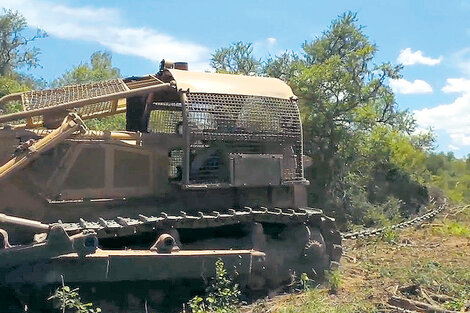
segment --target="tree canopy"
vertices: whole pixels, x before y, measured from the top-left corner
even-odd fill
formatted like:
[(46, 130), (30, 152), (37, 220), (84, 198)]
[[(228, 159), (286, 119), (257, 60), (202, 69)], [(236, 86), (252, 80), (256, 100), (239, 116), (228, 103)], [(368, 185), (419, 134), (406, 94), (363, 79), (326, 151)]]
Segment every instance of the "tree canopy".
[[(36, 39), (47, 37), (46, 33), (38, 29), (36, 30), (34, 35), (28, 36), (26, 34), (27, 23), (24, 17), (16, 11), (8, 10), (4, 10), (0, 16), (0, 97), (11, 93), (20, 92), (44, 86), (44, 81), (21, 73), (22, 68), (33, 68), (39, 66), (39, 60), (40, 50), (32, 45)], [(0, 107), (0, 112), (9, 113), (21, 109), (19, 103), (11, 103), (4, 107)]]
[(67, 72), (53, 82), (53, 86), (58, 87), (67, 85), (88, 83), (98, 81), (112, 79), (120, 77), (120, 70), (112, 65), (112, 57), (110, 53), (105, 51), (106, 52), (97, 51), (92, 54), (90, 58), (90, 63), (83, 63), (74, 67), (73, 69)]
[[(387, 83), (390, 79), (400, 78), (401, 65), (393, 65), (389, 63), (373, 64), (377, 48), (364, 33), (355, 13), (347, 12), (332, 22), (328, 29), (318, 37), (302, 45), (302, 55), (287, 51), (277, 56), (268, 58), (252, 73), (280, 78), (290, 84), (299, 99), (304, 131), (304, 153), (313, 158), (313, 166), (305, 171), (311, 183), (309, 189), (310, 205), (322, 207), (342, 221), (355, 219), (359, 223), (367, 216), (367, 207), (372, 211), (378, 207), (386, 210), (391, 202), (403, 207), (405, 215), (408, 208), (427, 201), (426, 188), (422, 185), (429, 175), (424, 165), (427, 150), (432, 146), (433, 138), (432, 134), (413, 135), (415, 124), (412, 114), (398, 109), (393, 92)], [(230, 47), (216, 50), (217, 59), (227, 60), (230, 51), (240, 49), (240, 45), (251, 49), (251, 44), (236, 43)], [(221, 66), (217, 63), (213, 63), (214, 68), (219, 71), (246, 73), (235, 66)], [(239, 54), (246, 58), (246, 63), (237, 58), (235, 64), (249, 64), (254, 57), (250, 54)]]
[(38, 29), (35, 34), (29, 37), (26, 37), (25, 32), (27, 25), (26, 19), (19, 13), (11, 10), (4, 10), (2, 15), (0, 15), (0, 75), (3, 76), (12, 74), (20, 68), (25, 66), (30, 68), (39, 66), (39, 57), (40, 51), (37, 47), (32, 47), (31, 43), (37, 39), (47, 36), (46, 33)]
[[(55, 87), (59, 87), (67, 85), (90, 83), (93, 82), (118, 78), (120, 77), (120, 70), (113, 66), (111, 53), (104, 51), (97, 51), (91, 55), (89, 63), (83, 63), (76, 66), (62, 75), (63, 76), (55, 80), (52, 84)], [(107, 117), (90, 120), (86, 121), (87, 126), (91, 129), (98, 130), (126, 130), (126, 125), (125, 114), (120, 114)]]
[(252, 43), (244, 43), (240, 41), (232, 44), (231, 46), (218, 49), (215, 52), (212, 56), (210, 64), (217, 72), (222, 73), (253, 75), (259, 73), (261, 66), (261, 62), (254, 57)]

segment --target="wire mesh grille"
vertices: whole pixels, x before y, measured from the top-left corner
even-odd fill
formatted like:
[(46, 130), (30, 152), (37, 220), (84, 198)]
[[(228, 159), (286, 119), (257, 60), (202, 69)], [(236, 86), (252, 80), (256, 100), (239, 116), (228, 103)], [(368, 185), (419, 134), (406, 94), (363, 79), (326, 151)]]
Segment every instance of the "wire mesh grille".
[[(87, 84), (73, 85), (49, 90), (29, 91), (22, 94), (24, 111), (28, 111), (50, 107), (74, 101), (88, 99), (100, 96), (113, 94), (127, 90), (125, 83), (120, 79), (115, 79), (113, 80), (109, 80)], [(107, 101), (84, 106), (76, 109), (82, 118), (92, 117), (92, 116), (111, 112), (113, 105), (112, 101)], [(42, 120), (42, 116), (35, 116), (33, 119), (33, 123), (38, 123)]]
[(246, 140), (258, 138), (275, 140), (284, 139), (300, 139), (300, 125), (298, 109), (293, 101), (275, 98), (234, 95), (191, 93), (188, 96), (188, 119), (191, 132), (193, 137), (198, 137), (202, 139), (211, 139), (215, 137), (223, 137), (227, 136), (235, 140)]
[(182, 125), (182, 111), (171, 111), (159, 110), (155, 110), (150, 113), (149, 125), (148, 129), (150, 132), (159, 133), (173, 134), (179, 132), (178, 128)]
[(174, 149), (176, 150), (171, 150), (169, 154), (169, 178), (173, 180), (181, 180), (182, 172), (183, 154), (183, 150), (181, 149)]
[(87, 84), (73, 85), (55, 89), (34, 91), (30, 91), (23, 93), (23, 104), (26, 111), (44, 108), (53, 106), (78, 100), (87, 99), (99, 96), (125, 91), (126, 89), (124, 82), (120, 79), (115, 79), (113, 80), (104, 81)]
[[(203, 148), (210, 153), (206, 158), (206, 163), (200, 164), (196, 170), (193, 159), (190, 179), (194, 181), (215, 180), (223, 181), (220, 176), (225, 176), (220, 167), (227, 163), (222, 156), (232, 153), (259, 153), (263, 154), (278, 153), (283, 154), (283, 181), (303, 179), (301, 128), (298, 108), (295, 102), (283, 99), (264, 97), (234, 95), (189, 93), (186, 112), (194, 150), (199, 148), (194, 143), (202, 141), (210, 148)], [(223, 141), (224, 145), (219, 144)]]

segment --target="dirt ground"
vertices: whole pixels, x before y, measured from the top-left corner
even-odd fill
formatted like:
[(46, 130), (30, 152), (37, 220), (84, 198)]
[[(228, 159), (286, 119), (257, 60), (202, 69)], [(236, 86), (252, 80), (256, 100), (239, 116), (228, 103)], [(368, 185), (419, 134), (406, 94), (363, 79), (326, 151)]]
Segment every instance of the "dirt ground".
[(380, 237), (355, 240), (345, 240), (344, 245), (344, 252), (339, 273), (330, 277), (330, 281), (309, 290), (295, 294), (283, 295), (270, 299), (259, 301), (255, 304), (245, 308), (244, 312), (407, 312), (400, 309), (405, 309), (409, 312), (470, 312), (470, 206), (448, 208), (432, 221), (398, 232), (391, 231)]

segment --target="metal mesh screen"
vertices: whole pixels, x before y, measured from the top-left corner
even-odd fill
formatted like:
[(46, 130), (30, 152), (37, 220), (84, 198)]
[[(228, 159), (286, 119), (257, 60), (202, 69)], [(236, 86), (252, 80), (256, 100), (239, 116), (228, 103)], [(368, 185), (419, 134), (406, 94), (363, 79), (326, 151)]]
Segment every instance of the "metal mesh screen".
[(182, 172), (183, 154), (183, 150), (181, 149), (174, 149), (176, 150), (171, 150), (169, 154), (169, 178), (173, 180), (181, 180)]
[(183, 112), (179, 111), (153, 110), (155, 111), (151, 111), (150, 116), (148, 130), (155, 133), (163, 133), (172, 134), (177, 133), (177, 129), (182, 123), (182, 113)]
[[(214, 149), (218, 150), (220, 155), (224, 155), (228, 152), (233, 153), (243, 153), (248, 146), (254, 153), (282, 153), (284, 157), (284, 168), (283, 177), (285, 181), (294, 180), (303, 178), (301, 126), (298, 107), (294, 101), (276, 98), (235, 95), (188, 93), (186, 113), (193, 143), (201, 140)], [(215, 153), (208, 161), (214, 160), (210, 166), (201, 166), (199, 173), (209, 172), (213, 173), (217, 172), (222, 160), (216, 161)], [(223, 152), (217, 143), (222, 141), (232, 144), (224, 145)], [(195, 180), (203, 180), (198, 176), (192, 175)]]
[[(128, 90), (125, 84), (121, 79), (115, 79), (113, 80), (109, 80), (87, 84), (73, 85), (49, 90), (29, 91), (22, 94), (23, 104), (24, 110), (27, 111), (55, 106), (61, 104), (79, 100), (88, 99), (99, 96), (112, 94)], [(113, 104), (112, 101), (108, 101), (87, 105), (76, 109), (82, 118), (92, 117), (92, 116), (111, 112)], [(39, 116), (33, 117), (33, 123), (39, 123), (43, 118)]]
[(277, 140), (282, 139), (300, 139), (300, 125), (298, 109), (293, 101), (274, 98), (250, 96), (188, 93), (188, 118), (193, 137), (198, 137), (205, 139), (227, 136), (234, 140), (249, 140), (249, 138), (260, 138)]
[(66, 86), (65, 87), (47, 90), (31, 91), (23, 93), (23, 104), (26, 111), (49, 107), (69, 102), (110, 94), (127, 90), (124, 82), (120, 79), (116, 79), (112, 80), (104, 81), (94, 83)]

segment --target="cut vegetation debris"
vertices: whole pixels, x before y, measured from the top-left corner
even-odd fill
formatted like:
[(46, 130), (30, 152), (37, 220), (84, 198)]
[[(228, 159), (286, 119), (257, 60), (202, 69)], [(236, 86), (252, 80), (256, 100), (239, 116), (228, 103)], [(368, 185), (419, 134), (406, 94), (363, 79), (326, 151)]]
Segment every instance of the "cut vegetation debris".
[[(243, 309), (244, 313), (253, 312), (292, 313), (311, 312), (470, 312), (470, 205), (447, 210), (434, 220), (428, 223), (396, 233), (396, 240), (391, 241), (384, 238), (374, 238), (344, 241), (345, 254), (342, 260), (340, 273), (335, 273), (333, 284), (342, 283), (331, 287), (327, 281), (322, 285), (299, 294), (284, 295), (260, 301)], [(337, 293), (331, 293), (334, 288)]]

